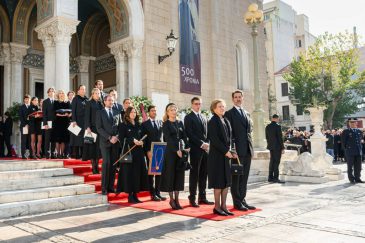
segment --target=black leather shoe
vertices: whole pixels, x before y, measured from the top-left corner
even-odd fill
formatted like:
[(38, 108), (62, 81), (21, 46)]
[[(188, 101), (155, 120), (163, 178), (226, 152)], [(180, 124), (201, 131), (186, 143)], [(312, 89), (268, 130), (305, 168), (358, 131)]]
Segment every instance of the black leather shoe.
[(141, 203), (143, 202), (139, 200), (136, 193), (133, 193), (133, 196), (136, 203)]
[(273, 183), (274, 181), (274, 179), (268, 179), (269, 184), (270, 183)]
[(175, 200), (176, 207), (178, 210), (183, 209), (180, 204), (179, 201)]
[(190, 202), (190, 206), (197, 208), (200, 206), (194, 201), (190, 201), (192, 200), (188, 201)]
[(356, 184), (355, 180), (350, 180), (351, 185), (352, 184)]
[(133, 204), (137, 203), (135, 200), (134, 196), (131, 194), (129, 194), (128, 199), (128, 203), (132, 203)]
[(232, 216), (233, 215), (235, 214), (233, 213), (227, 209), (225, 209), (221, 208), (222, 211), (228, 215)]
[(198, 203), (200, 204), (213, 205), (214, 205), (214, 202), (211, 202), (206, 199), (199, 199)]
[(161, 201), (165, 201), (166, 199), (167, 198), (160, 195), (161, 194), (156, 194), (156, 195)]
[(365, 183), (365, 182), (360, 179), (355, 179), (355, 182), (358, 183)]
[(248, 205), (246, 202), (242, 202), (242, 205), (246, 208), (250, 210), (255, 210), (256, 208), (256, 207)]
[(214, 208), (213, 211), (214, 214), (222, 216), (228, 216), (228, 214), (221, 210), (218, 210)]
[(234, 210), (235, 209), (239, 211), (248, 211), (248, 208), (247, 208), (242, 205), (240, 206), (234, 206)]
[(169, 204), (173, 210), (177, 210), (178, 209), (174, 200), (170, 200)]
[(155, 195), (152, 195), (151, 198), (152, 201), (161, 201), (161, 199)]
[(109, 193), (115, 193), (115, 190), (114, 189), (110, 189), (106, 191)]

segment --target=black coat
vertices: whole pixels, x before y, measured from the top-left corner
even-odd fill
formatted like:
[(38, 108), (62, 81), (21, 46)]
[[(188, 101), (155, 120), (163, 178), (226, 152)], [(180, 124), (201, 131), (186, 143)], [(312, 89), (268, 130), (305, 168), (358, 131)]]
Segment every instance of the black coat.
[(96, 117), (97, 111), (102, 110), (103, 108), (101, 101), (96, 101), (93, 99), (90, 100), (86, 102), (85, 111), (85, 118), (84, 125), (85, 129), (88, 128), (90, 128), (91, 129), (93, 133), (97, 133), (96, 124)]
[(154, 142), (161, 142), (162, 136), (162, 121), (160, 120), (155, 120), (155, 121), (157, 128), (154, 128), (152, 125), (152, 121), (153, 120), (149, 119), (148, 120), (142, 123), (142, 127), (147, 137), (144, 141), (144, 149), (146, 152), (151, 150), (151, 143)]
[(224, 121), (227, 128), (227, 133), (225, 130), (221, 118), (214, 114), (208, 123), (208, 137), (210, 141), (210, 147), (208, 157), (208, 187), (216, 189), (223, 189), (229, 187), (231, 184), (230, 159), (224, 155), (230, 150), (231, 141), (232, 137), (232, 130), (228, 119), (224, 118)]
[(181, 121), (172, 122), (168, 120), (163, 123), (163, 133), (164, 141), (167, 143), (165, 152), (160, 184), (160, 191), (166, 192), (179, 191), (183, 191), (184, 187), (185, 171), (176, 169), (179, 165), (179, 159), (177, 152), (179, 149), (179, 142), (181, 138), (185, 144), (185, 148), (190, 148), (187, 138), (184, 126)]
[(44, 100), (42, 105), (43, 119), (43, 124), (47, 124), (48, 121), (54, 121), (55, 117), (55, 113), (54, 106), (55, 100), (53, 100), (53, 104), (51, 103), (50, 98), (48, 98)]
[(326, 149), (334, 149), (334, 136), (331, 134), (326, 134), (327, 141), (326, 142)]
[(87, 101), (87, 97), (86, 96), (82, 97), (78, 95), (72, 100), (72, 121), (77, 123), (77, 125), (83, 129), (84, 129), (85, 114), (86, 110), (85, 111)]
[(360, 129), (354, 128), (352, 129), (348, 128), (343, 131), (341, 136), (342, 146), (345, 152), (346, 157), (347, 156), (357, 156), (362, 155), (362, 147), (361, 143), (362, 135)]
[(11, 117), (9, 117), (5, 120), (6, 121), (2, 123), (2, 128), (3, 128), (2, 132), (4, 137), (10, 137), (12, 134), (13, 125), (13, 121)]
[(200, 121), (196, 114), (193, 111), (184, 117), (184, 124), (187, 136), (188, 137), (191, 148), (191, 154), (195, 156), (195, 155), (199, 156), (205, 151), (199, 147), (201, 147), (203, 143), (207, 143), (208, 142), (207, 135), (207, 123), (206, 119), (202, 116), (202, 121)]
[(123, 106), (122, 105), (118, 103), (114, 103), (113, 108), (112, 106), (113, 110), (114, 111), (120, 114), (122, 112), (123, 108)]
[(24, 103), (20, 108), (19, 111), (20, 128), (21, 130), (24, 126), (29, 125), (29, 121), (28, 116), (30, 111), (29, 108), (30, 110), (30, 106), (29, 104), (28, 109)]
[(106, 110), (104, 109), (103, 109), (96, 112), (96, 125), (97, 131), (99, 135), (100, 147), (110, 147), (111, 145), (110, 141), (109, 140), (111, 136), (117, 136), (118, 134), (118, 129), (121, 122), (121, 119), (119, 114), (114, 114), (113, 112), (113, 119), (111, 120), (108, 115)]
[[(117, 191), (129, 193), (134, 192), (147, 191), (149, 190), (147, 169), (145, 157), (143, 147), (137, 145), (132, 151), (132, 158), (133, 162), (129, 164), (125, 163), (121, 163), (118, 178)], [(119, 125), (119, 137), (122, 147), (125, 140), (125, 144), (123, 154), (128, 151), (128, 144), (130, 149), (134, 144), (134, 139), (139, 140), (145, 135), (141, 125), (137, 123), (138, 124), (133, 125), (128, 122), (124, 122)]]
[(270, 150), (280, 151), (284, 149), (283, 139), (282, 134), (281, 126), (276, 122), (272, 121), (271, 123), (266, 126), (265, 131), (267, 143), (267, 149)]
[(252, 125), (250, 117), (250, 116), (245, 110), (244, 113), (245, 117), (242, 117), (239, 112), (234, 106), (233, 108), (228, 111), (225, 113), (225, 117), (229, 120), (232, 130), (233, 137), (238, 155), (238, 156), (242, 157), (247, 156), (253, 156), (254, 154), (252, 143), (252, 139), (251, 135), (252, 129)]

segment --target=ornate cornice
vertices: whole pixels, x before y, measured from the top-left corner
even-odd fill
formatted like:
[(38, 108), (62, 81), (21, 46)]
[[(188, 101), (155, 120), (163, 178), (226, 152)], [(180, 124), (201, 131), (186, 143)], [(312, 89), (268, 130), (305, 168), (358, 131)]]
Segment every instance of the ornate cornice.
[(130, 58), (141, 57), (142, 53), (142, 50), (144, 42), (143, 40), (126, 38), (122, 40), (114, 42), (107, 46), (111, 49), (111, 53), (115, 56), (116, 60), (125, 60), (122, 58), (125, 58), (125, 54)]
[(23, 61), (24, 56), (27, 54), (27, 50), (29, 47), (29, 46), (16, 43), (10, 43), (10, 47), (11, 59), (12, 62), (22, 63)]

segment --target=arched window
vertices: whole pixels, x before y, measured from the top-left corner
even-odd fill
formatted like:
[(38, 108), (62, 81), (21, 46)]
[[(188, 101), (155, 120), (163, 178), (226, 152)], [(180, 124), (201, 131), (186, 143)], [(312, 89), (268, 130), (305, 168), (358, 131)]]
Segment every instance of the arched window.
[(249, 67), (248, 50), (245, 44), (241, 41), (239, 41), (236, 45), (235, 49), (236, 63), (236, 76), (237, 82), (236, 80), (237, 85), (237, 89), (244, 90), (249, 90), (250, 88), (250, 83), (249, 76), (250, 78), (249, 71)]

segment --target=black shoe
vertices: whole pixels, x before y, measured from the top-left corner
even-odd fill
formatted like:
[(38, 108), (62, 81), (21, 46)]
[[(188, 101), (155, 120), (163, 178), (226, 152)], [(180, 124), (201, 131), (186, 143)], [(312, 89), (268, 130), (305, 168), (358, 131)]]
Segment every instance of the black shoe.
[(115, 193), (115, 190), (114, 189), (110, 189), (106, 191), (109, 193)]
[(152, 195), (151, 198), (152, 201), (160, 201), (162, 200), (158, 197), (156, 196), (158, 195)]
[(178, 209), (176, 205), (175, 200), (170, 200), (169, 205), (170, 203), (170, 205), (173, 210), (177, 210)]
[(200, 204), (213, 205), (214, 205), (214, 202), (211, 202), (206, 199), (199, 199), (198, 203)]
[(232, 216), (233, 215), (235, 214), (233, 213), (227, 209), (225, 209), (221, 208), (222, 211), (228, 215)]
[(227, 216), (229, 215), (222, 210), (218, 210), (214, 208), (213, 209), (213, 213), (217, 215), (223, 216)]
[(102, 191), (102, 195), (107, 195), (107, 191)]
[(175, 203), (176, 207), (178, 210), (183, 209), (180, 204), (179, 201), (175, 200)]
[(161, 201), (165, 201), (166, 199), (167, 198), (160, 195), (161, 194), (156, 194), (156, 195)]
[(28, 159), (24, 156), (22, 156), (22, 159)]
[(198, 208), (199, 206), (195, 201), (189, 200), (191, 208), (192, 207)]
[(247, 209), (246, 207), (242, 205), (240, 206), (234, 206), (234, 210), (235, 209), (239, 211), (248, 211), (248, 207)]
[(143, 202), (139, 200), (136, 193), (133, 193), (133, 196), (136, 203), (141, 203)]
[(134, 196), (132, 195), (134, 194), (129, 194), (128, 199), (128, 203), (132, 203), (133, 204), (137, 203), (135, 200)]
[(360, 179), (355, 179), (355, 182), (358, 183), (365, 183), (365, 182)]
[(245, 201), (241, 203), (243, 204), (242, 205), (248, 209), (251, 210), (255, 210), (256, 208), (256, 207), (248, 205)]
[(350, 180), (351, 185), (352, 184), (356, 184), (355, 180)]
[(285, 182), (278, 179), (273, 180), (274, 183), (284, 184)]
[(269, 183), (273, 183), (274, 181), (274, 179), (270, 179), (269, 177), (268, 181)]

